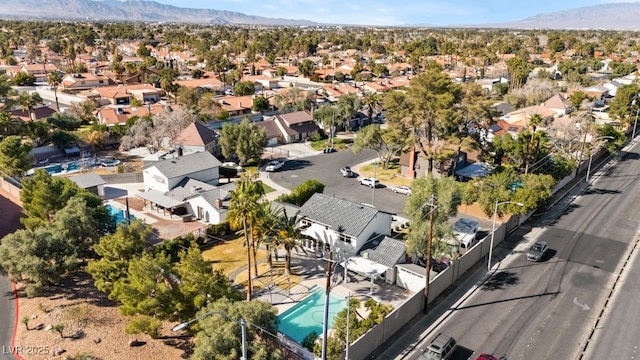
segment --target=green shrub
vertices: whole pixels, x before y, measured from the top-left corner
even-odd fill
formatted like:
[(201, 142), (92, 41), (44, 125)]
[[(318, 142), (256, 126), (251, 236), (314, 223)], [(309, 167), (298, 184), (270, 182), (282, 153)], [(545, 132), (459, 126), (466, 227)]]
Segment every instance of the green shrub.
[(160, 337), (159, 331), (162, 326), (162, 321), (153, 317), (147, 316), (141, 316), (132, 320), (127, 326), (125, 331), (129, 334), (139, 334), (141, 333), (148, 334), (151, 338), (156, 339)]
[(231, 232), (230, 226), (228, 222), (223, 222), (223, 223), (212, 225), (209, 226), (206, 231), (207, 235), (218, 237), (222, 237), (225, 236)]
[(324, 189), (325, 185), (318, 181), (319, 180), (310, 179), (292, 189), (291, 193), (279, 196), (276, 200), (280, 202), (285, 202), (299, 206), (301, 206), (311, 197), (316, 193), (322, 193)]
[(301, 345), (313, 353), (314, 345), (319, 336), (315, 331), (313, 331), (306, 336), (305, 336), (301, 343)]

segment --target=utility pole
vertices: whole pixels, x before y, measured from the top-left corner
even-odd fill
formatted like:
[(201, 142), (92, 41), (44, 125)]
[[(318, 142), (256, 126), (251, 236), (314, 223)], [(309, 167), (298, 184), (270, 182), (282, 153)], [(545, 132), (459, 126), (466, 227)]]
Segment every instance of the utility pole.
[(323, 333), (322, 348), (321, 359), (326, 360), (327, 352), (328, 328), (329, 302), (330, 298), (331, 282), (332, 260), (332, 253), (330, 250), (327, 262), (327, 273), (325, 293), (324, 313), (323, 324)]
[(435, 203), (435, 197), (433, 194), (428, 204), (432, 207), (431, 208), (429, 218), (429, 229), (427, 245), (426, 254), (426, 279), (424, 293), (425, 296), (423, 312), (426, 314), (428, 311), (428, 301), (430, 280), (431, 264), (431, 252), (433, 236), (433, 229), (434, 213), (436, 208)]

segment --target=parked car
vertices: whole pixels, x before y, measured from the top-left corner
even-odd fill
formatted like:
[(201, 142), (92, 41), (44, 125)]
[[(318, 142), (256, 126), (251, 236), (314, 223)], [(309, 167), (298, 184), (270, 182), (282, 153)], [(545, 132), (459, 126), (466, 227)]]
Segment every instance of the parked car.
[(358, 179), (359, 184), (362, 185), (368, 186), (372, 188), (380, 186), (380, 184), (379, 180), (371, 177), (364, 177), (366, 178), (362, 178)]
[(546, 242), (544, 241), (538, 241), (530, 248), (527, 254), (527, 260), (534, 261), (538, 262), (543, 260), (545, 255), (546, 254), (548, 250), (548, 246)]
[(452, 358), (454, 352), (457, 345), (455, 339), (450, 336), (439, 333), (431, 342), (426, 348), (422, 349), (422, 357), (431, 360), (447, 360)]
[(408, 196), (412, 194), (412, 190), (410, 187), (406, 186), (400, 186), (392, 188), (392, 190), (394, 193), (398, 193), (403, 194)]
[(323, 149), (323, 153), (331, 153), (336, 152), (335, 148), (331, 147), (328, 147)]
[(265, 171), (270, 172), (279, 171), (277, 170), (281, 169), (285, 162), (286, 161), (275, 160), (271, 160), (265, 167)]
[(481, 354), (475, 359), (478, 360), (497, 360), (499, 359), (491, 355), (487, 354)]
[(236, 172), (241, 172), (245, 170), (240, 166), (234, 162), (225, 162), (220, 165), (223, 167), (235, 168), (238, 171)]
[(343, 177), (352, 177), (353, 175), (353, 173), (350, 167), (349, 166), (345, 166), (340, 169), (340, 173), (341, 173)]

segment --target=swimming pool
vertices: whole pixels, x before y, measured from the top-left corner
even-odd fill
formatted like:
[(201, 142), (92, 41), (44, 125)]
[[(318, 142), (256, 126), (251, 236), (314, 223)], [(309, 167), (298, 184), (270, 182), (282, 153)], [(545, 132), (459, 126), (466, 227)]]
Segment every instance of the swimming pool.
[[(120, 224), (126, 221), (125, 211), (124, 210), (120, 210), (111, 206), (112, 205), (105, 205), (105, 206), (109, 211), (112, 216), (115, 217), (116, 223), (116, 224)], [(129, 217), (130, 220), (134, 220), (135, 218), (134, 216), (130, 214)]]
[[(279, 331), (285, 334), (299, 343), (309, 334), (314, 331), (321, 336), (323, 324), (325, 295), (324, 290), (318, 286), (311, 287), (311, 295), (278, 316), (280, 322), (279, 327)], [(332, 326), (336, 315), (346, 307), (346, 298), (331, 294), (329, 295), (329, 314), (328, 318), (329, 322), (328, 327)]]

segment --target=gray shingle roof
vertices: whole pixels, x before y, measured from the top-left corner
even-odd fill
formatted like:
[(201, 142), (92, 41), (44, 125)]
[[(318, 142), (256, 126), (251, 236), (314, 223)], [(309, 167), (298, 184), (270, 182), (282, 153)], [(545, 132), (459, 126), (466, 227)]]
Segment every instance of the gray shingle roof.
[(221, 166), (221, 162), (210, 153), (208, 152), (198, 152), (186, 155), (170, 159), (158, 161), (150, 165), (155, 167), (164, 175), (168, 178), (172, 178), (180, 176), (185, 176), (196, 172)]
[(371, 221), (375, 218), (379, 211), (374, 208), (338, 198), (325, 195), (316, 192), (300, 209), (299, 213), (299, 217), (305, 217), (318, 223), (329, 226), (332, 230), (343, 233), (350, 236), (358, 237)]
[(86, 189), (97, 186), (106, 184), (103, 178), (101, 178), (98, 174), (92, 173), (86, 173), (88, 174), (77, 175), (68, 178), (75, 183), (81, 188)]
[(404, 242), (400, 240), (394, 239), (384, 235), (379, 235), (369, 241), (363, 245), (359, 252), (359, 256), (361, 256), (375, 262), (391, 268), (404, 258), (406, 250)]

